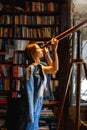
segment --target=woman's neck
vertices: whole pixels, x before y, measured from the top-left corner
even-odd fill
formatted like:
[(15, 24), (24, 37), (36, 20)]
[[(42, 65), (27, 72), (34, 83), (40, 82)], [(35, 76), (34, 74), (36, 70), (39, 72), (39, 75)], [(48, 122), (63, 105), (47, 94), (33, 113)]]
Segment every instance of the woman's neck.
[(35, 63), (40, 64), (40, 60), (39, 59), (35, 59)]

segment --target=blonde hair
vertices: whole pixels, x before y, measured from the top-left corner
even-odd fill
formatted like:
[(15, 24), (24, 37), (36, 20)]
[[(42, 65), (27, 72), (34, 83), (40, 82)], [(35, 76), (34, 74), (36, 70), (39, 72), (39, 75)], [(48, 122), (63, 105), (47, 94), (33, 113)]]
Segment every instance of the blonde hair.
[(25, 53), (24, 51), (25, 55), (25, 57), (28, 61), (29, 59), (29, 62), (34, 62), (33, 54), (34, 55), (36, 51), (36, 43), (31, 43), (33, 44), (28, 44), (25, 49)]

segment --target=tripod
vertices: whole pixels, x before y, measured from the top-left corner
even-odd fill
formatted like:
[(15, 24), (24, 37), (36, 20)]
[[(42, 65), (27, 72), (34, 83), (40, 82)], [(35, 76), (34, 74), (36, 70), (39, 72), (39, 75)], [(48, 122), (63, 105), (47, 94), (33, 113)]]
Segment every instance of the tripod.
[[(56, 130), (59, 130), (60, 122), (63, 110), (66, 97), (69, 86), (70, 81), (72, 73), (73, 65), (73, 63), (76, 64), (77, 68), (77, 80), (76, 87), (77, 85), (76, 89), (78, 90), (76, 94), (76, 130), (79, 130), (80, 126), (79, 124), (80, 114), (80, 82), (81, 74), (80, 72), (81, 68), (81, 64), (83, 64), (85, 70), (86, 78), (87, 76), (87, 72), (86, 65), (80, 57), (80, 48), (81, 50), (80, 45), (80, 39), (81, 41), (80, 36), (80, 31), (78, 31), (82, 26), (86, 26), (87, 22), (87, 19), (78, 24), (72, 27), (65, 31), (61, 34), (55, 37), (56, 38), (59, 40), (61, 40), (65, 38), (71, 34), (72, 33), (76, 31), (77, 31), (77, 37), (78, 35), (77, 42), (78, 43), (77, 46), (78, 44), (77, 51), (77, 58), (72, 60), (72, 64), (71, 62), (67, 76), (68, 79), (65, 92), (64, 95), (64, 97), (63, 95), (61, 101), (60, 105), (59, 114), (57, 126)], [(51, 41), (50, 39), (49, 41), (45, 43), (45, 44), (41, 46), (43, 48), (49, 45), (50, 45)]]
[(70, 64), (67, 76), (68, 78), (66, 79), (68, 79), (65, 92), (63, 96), (62, 97), (61, 103), (60, 104), (59, 115), (58, 119), (57, 128), (56, 130), (59, 130), (60, 123), (62, 115), (63, 110), (66, 97), (68, 89), (69, 89), (70, 80), (72, 75), (73, 65), (74, 63), (76, 66), (77, 79), (76, 86), (76, 113), (75, 117), (76, 115), (75, 124), (75, 129), (78, 130), (80, 129), (80, 90), (81, 86), (80, 82), (81, 78), (81, 65), (83, 65), (85, 72), (86, 78), (87, 80), (87, 70), (86, 65), (83, 60), (83, 58), (82, 60), (80, 56), (81, 50), (81, 38), (80, 33), (81, 35), (80, 31), (77, 31), (77, 55), (76, 59), (73, 59), (71, 64), (70, 62)]

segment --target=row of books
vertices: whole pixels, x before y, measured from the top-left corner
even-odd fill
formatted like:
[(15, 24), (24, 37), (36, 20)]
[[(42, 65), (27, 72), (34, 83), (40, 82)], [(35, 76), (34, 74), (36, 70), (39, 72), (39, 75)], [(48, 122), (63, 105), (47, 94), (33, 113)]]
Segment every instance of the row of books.
[(26, 64), (26, 61), (25, 57), (23, 53), (15, 53), (14, 56), (13, 63), (16, 64), (22, 64), (20, 65), (25, 64)]
[[(31, 28), (23, 26), (21, 27), (16, 27), (15, 30), (15, 37), (18, 38), (38, 38), (36, 37), (41, 38), (50, 38), (58, 34), (59, 32), (59, 27), (58, 26), (46, 27), (35, 28)], [(0, 37), (4, 37), (8, 38), (9, 36), (11, 39), (12, 35), (12, 28), (3, 27), (5, 28), (1, 27), (0, 28)]]
[(31, 28), (23, 26), (24, 27), (16, 27), (15, 30), (15, 37), (18, 38), (22, 38), (20, 37), (27, 38), (38, 38), (36, 37), (41, 38), (50, 38), (56, 35), (58, 35), (59, 31), (59, 27), (58, 26), (46, 27), (35, 28)]
[[(21, 80), (25, 77), (24, 76), (22, 77), (18, 77), (18, 75), (15, 75), (17, 76), (12, 79), (12, 84), (11, 88), (14, 90), (20, 91), (21, 84)], [(53, 93), (54, 92), (56, 87), (58, 87), (58, 85), (56, 86), (57, 85), (53, 86), (52, 85), (48, 87), (51, 87), (46, 89), (50, 89), (51, 93)], [(45, 105), (48, 103), (44, 102)], [(51, 88), (52, 86), (53, 88), (54, 89)], [(55, 81), (54, 80), (54, 82), (55, 82)], [(48, 92), (48, 94), (49, 94), (49, 93)], [(51, 102), (50, 103), (51, 105)]]
[[(0, 78), (0, 90), (9, 91), (11, 89), (12, 89), (16, 91), (20, 91), (21, 83), (22, 77), (18, 77), (18, 74), (16, 75), (15, 76), (12, 80), (12, 81), (8, 78)], [(54, 93), (56, 91), (56, 87), (59, 87), (57, 86), (52, 86), (51, 84), (50, 88), (52, 93)], [(12, 85), (9, 83), (12, 82)], [(54, 80), (54, 82), (55, 82), (55, 81)], [(52, 88), (54, 89), (51, 89)]]
[(13, 77), (17, 78), (18, 77), (24, 77), (25, 71), (25, 67), (20, 66), (16, 65), (14, 66), (13, 67)]
[(36, 12), (42, 11), (46, 11), (44, 12), (49, 11), (57, 11), (58, 9), (58, 4), (55, 2), (44, 2), (36, 1), (38, 2), (32, 1), (30, 1), (26, 0), (25, 3), (25, 7), (26, 11), (34, 11), (32, 12), (36, 11), (34, 12), (38, 11)]
[[(12, 82), (12, 88), (15, 88), (15, 90), (19, 90), (17, 89), (20, 88), (20, 82), (21, 78), (23, 78), (25, 74), (25, 71), (26, 67), (22, 65), (22, 66), (17, 64), (12, 67), (14, 69), (12, 70), (13, 72), (12, 71), (13, 75), (10, 75), (9, 71), (10, 73), (10, 67), (8, 66), (2, 65), (2, 74), (3, 74), (0, 78), (0, 90), (10, 90), (10, 83), (12, 80), (11, 79), (13, 76), (13, 81), (15, 82)], [(58, 84), (58, 80), (52, 80), (50, 79), (49, 83), (51, 91), (52, 92), (54, 92), (56, 88), (57, 86), (58, 88), (59, 82)], [(13, 87), (14, 86), (16, 87)]]
[(2, 15), (2, 16), (0, 20), (0, 24), (12, 24), (13, 18), (13, 16), (11, 15), (6, 14), (8, 15), (3, 14), (5, 15)]
[[(13, 42), (8, 39), (0, 39), (0, 51), (7, 51), (8, 49), (8, 47), (6, 46), (11, 45), (11, 42)], [(2, 35), (3, 37), (2, 32), (3, 28), (1, 27), (0, 26), (1, 31), (0, 29), (0, 35)], [(2, 28), (2, 29), (1, 30), (1, 28)]]
[[(16, 55), (19, 55), (17, 54), (22, 55), (19, 57), (22, 57), (22, 58), (22, 62), (23, 60), (22, 54), (23, 56), (23, 52), (25, 48), (29, 43), (29, 40), (12, 40), (11, 42), (13, 43), (11, 43), (10, 44), (10, 40), (6, 39), (2, 40), (4, 39), (0, 39), (0, 55), (1, 53), (1, 52), (5, 52), (5, 55), (4, 53), (1, 55), (0, 56), (1, 60), (0, 58), (1, 62), (3, 59), (3, 57), (6, 62), (8, 59), (12, 59), (14, 62), (15, 64), (15, 59)], [(1, 66), (2, 66), (4, 72), (7, 68), (8, 70), (10, 66), (8, 65), (9, 66), (5, 65), (7, 66), (1, 65), (0, 65), (0, 69), (1, 71)]]
[(20, 51), (19, 53), (23, 53), (21, 51), (24, 51), (26, 46), (31, 42), (28, 40), (14, 40), (14, 45), (15, 51)]
[(39, 130), (56, 130), (56, 123), (53, 111), (47, 107), (46, 107), (42, 109), (41, 112), (39, 123)]
[(28, 64), (28, 60), (26, 60), (24, 55), (24, 51), (27, 45), (30, 43), (29, 40), (14, 40), (14, 45), (15, 51), (13, 60), (13, 64), (18, 64), (23, 65), (27, 64), (26, 65)]
[(9, 37), (7, 36), (12, 37), (12, 27), (8, 27), (10, 28), (6, 27), (2, 28), (4, 27), (0, 27), (0, 37)]
[[(59, 17), (57, 16), (43, 16), (35, 15), (31, 16), (27, 15), (15, 15), (15, 24), (18, 25), (16, 24), (25, 25), (32, 25), (30, 24), (35, 25), (42, 25), (40, 24), (44, 25), (48, 25), (59, 24)], [(8, 23), (7, 21), (6, 25)]]
[[(37, 24), (35, 25), (40, 25), (41, 24), (46, 25), (59, 24), (59, 17), (57, 16), (43, 16), (35, 15), (31, 16), (27, 15), (15, 15), (15, 25), (19, 24), (22, 25), (32, 25), (30, 24), (34, 25)], [(2, 24), (7, 25), (12, 25), (12, 23), (13, 17), (10, 15), (4, 15), (3, 14), (2, 19), (0, 22), (1, 26)]]
[[(25, 79), (24, 78), (24, 72), (23, 67), (20, 69), (19, 70), (19, 74), (18, 72), (18, 68), (20, 68), (17, 64), (15, 67), (16, 67), (15, 70), (15, 72), (13, 72), (13, 76), (11, 77), (5, 77), (7, 78), (3, 77), (0, 77), (0, 91), (7, 91), (11, 90), (16, 91), (20, 91), (21, 84), (21, 80)], [(49, 88), (47, 86), (47, 90), (51, 92), (51, 94), (52, 98), (53, 97), (52, 94), (56, 91), (56, 87), (57, 87), (59, 86), (54, 86), (54, 83), (52, 84), (48, 84), (50, 85)], [(49, 95), (46, 95), (45, 94), (45, 99), (48, 99), (46, 97), (47, 97), (51, 96), (48, 94), (50, 94), (49, 92), (46, 93)], [(17, 96), (17, 93), (14, 93), (15, 96)], [(50, 82), (55, 82), (56, 81), (51, 81), (50, 79)], [(21, 69), (22, 71), (23, 72), (20, 71)], [(46, 101), (45, 104), (46, 106)]]
[(0, 77), (0, 90), (2, 90), (9, 91), (10, 89), (10, 82), (9, 78), (6, 78)]
[[(12, 81), (12, 90), (14, 90), (16, 92), (16, 91), (20, 91), (21, 83), (21, 79), (15, 79), (15, 77)], [(18, 95), (16, 93), (14, 94)]]
[(0, 64), (0, 76), (5, 77), (9, 77), (10, 75), (9, 71), (10, 73), (10, 67), (11, 66), (2, 64), (1, 66)]
[(41, 111), (40, 118), (54, 118), (54, 115), (51, 109), (42, 109)]

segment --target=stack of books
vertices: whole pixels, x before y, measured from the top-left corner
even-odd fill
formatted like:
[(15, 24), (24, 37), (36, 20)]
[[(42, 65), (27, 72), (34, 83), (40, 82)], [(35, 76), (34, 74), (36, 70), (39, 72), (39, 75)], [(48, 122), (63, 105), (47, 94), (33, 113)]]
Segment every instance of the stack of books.
[(47, 107), (47, 108), (42, 109), (41, 111), (39, 123), (39, 130), (56, 130), (56, 123), (54, 114), (52, 110)]
[(42, 109), (41, 111), (40, 118), (54, 118), (54, 115), (52, 110), (50, 109)]
[(39, 130), (50, 130), (49, 127), (49, 125), (46, 120), (40, 119), (39, 122)]

